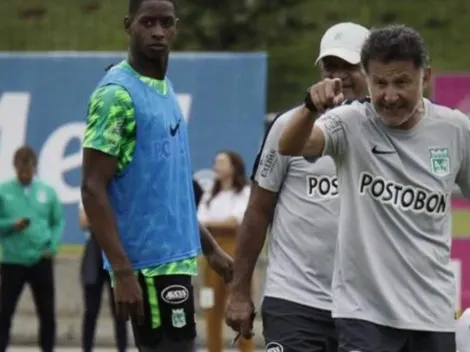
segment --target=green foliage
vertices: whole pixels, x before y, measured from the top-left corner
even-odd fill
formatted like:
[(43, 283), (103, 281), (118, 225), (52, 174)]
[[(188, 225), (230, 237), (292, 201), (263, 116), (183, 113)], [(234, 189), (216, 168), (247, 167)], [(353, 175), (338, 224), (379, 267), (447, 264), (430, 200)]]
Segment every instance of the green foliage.
[[(372, 2), (360, 0), (244, 0), (178, 0), (178, 13), (181, 20), (180, 34), (176, 50), (211, 51), (244, 51), (263, 50), (269, 53), (268, 111), (273, 111), (285, 108), (297, 102), (308, 85), (319, 76), (313, 65), (322, 34), (330, 26), (338, 22), (351, 21), (368, 26), (378, 26), (389, 23), (405, 23), (420, 30), (428, 44), (434, 69), (440, 71), (460, 71), (469, 69), (470, 44), (467, 34), (467, 25), (470, 19), (470, 2), (462, 0), (453, 0), (446, 3), (436, 0), (379, 0)], [(4, 14), (0, 27), (0, 50), (123, 50), (126, 45), (126, 36), (121, 28), (128, 1), (103, 0), (8, 0), (0, 2), (0, 13)]]

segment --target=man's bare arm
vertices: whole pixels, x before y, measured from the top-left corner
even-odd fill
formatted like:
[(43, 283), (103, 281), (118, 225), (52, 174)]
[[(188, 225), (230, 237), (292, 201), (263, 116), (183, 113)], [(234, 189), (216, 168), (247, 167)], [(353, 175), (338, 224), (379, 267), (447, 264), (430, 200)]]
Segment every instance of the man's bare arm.
[(239, 227), (239, 223), (235, 217), (229, 217), (224, 220), (209, 221), (204, 223), (205, 227), (212, 231), (213, 230), (231, 231), (235, 230)]
[(319, 113), (313, 113), (304, 106), (298, 108), (294, 115), (284, 129), (280, 137), (279, 142), (278, 150), (281, 155), (294, 156), (320, 156), (323, 150), (325, 142), (324, 135), (320, 128), (314, 125), (314, 121), (319, 117)]
[(85, 231), (88, 230), (89, 226), (88, 218), (87, 217), (85, 212), (83, 208), (80, 208), (79, 211), (79, 224), (81, 229)]
[(219, 246), (207, 228), (200, 223), (199, 222), (199, 227), (201, 240), (201, 244), (202, 250), (204, 255), (207, 256), (211, 255)]
[(234, 261), (234, 277), (232, 283), (232, 290), (249, 295), (251, 287), (252, 277), (257, 260), (264, 245), (269, 224), (271, 223), (277, 199), (277, 193), (271, 192), (259, 187), (257, 183), (253, 181), (248, 205), (236, 242)]
[(116, 173), (117, 165), (117, 158), (93, 149), (84, 148), (83, 155), (83, 173), (81, 187), (83, 205), (94, 237), (98, 244), (103, 250), (111, 265), (114, 272), (132, 271), (132, 267), (130, 262), (119, 239), (118, 231), (114, 215), (108, 198), (107, 185)]

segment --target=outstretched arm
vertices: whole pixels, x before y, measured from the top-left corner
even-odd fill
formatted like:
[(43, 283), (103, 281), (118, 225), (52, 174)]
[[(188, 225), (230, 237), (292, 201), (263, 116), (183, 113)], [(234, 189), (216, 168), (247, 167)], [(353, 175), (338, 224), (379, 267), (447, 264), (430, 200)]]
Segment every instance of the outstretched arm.
[(295, 112), (292, 118), (285, 128), (279, 140), (279, 152), (281, 155), (292, 156), (320, 156), (323, 150), (325, 141), (323, 132), (318, 127), (314, 125), (315, 120), (319, 117), (319, 114), (310, 111), (304, 106), (300, 106)]
[(201, 237), (201, 244), (203, 253), (206, 257), (214, 253), (219, 247), (219, 246), (211, 234), (206, 227), (199, 223), (199, 229)]

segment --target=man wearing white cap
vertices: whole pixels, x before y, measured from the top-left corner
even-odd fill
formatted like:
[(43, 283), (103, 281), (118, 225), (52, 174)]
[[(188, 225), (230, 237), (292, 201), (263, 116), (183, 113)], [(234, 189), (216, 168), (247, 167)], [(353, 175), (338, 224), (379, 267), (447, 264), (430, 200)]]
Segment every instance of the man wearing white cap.
[(334, 25), (327, 30), (321, 40), (320, 49), (320, 53), (315, 63), (321, 68), (322, 72), (323, 78), (341, 78), (343, 86), (343, 93), (346, 99), (356, 99), (364, 96), (367, 91), (367, 84), (360, 66), (360, 52), (362, 45), (368, 36), (369, 30), (363, 26), (353, 23), (347, 22)]
[[(253, 182), (249, 204), (237, 241), (232, 288), (227, 304), (226, 321), (235, 330), (246, 338), (251, 338), (254, 307), (250, 292), (251, 279), (256, 261), (264, 244), (269, 224), (271, 234), (268, 253), (269, 261), (262, 308), (263, 330), (267, 351), (302, 352), (334, 352), (338, 348), (335, 326), (331, 316), (332, 303), (331, 288), (339, 206), (335, 164), (330, 157), (307, 159), (300, 157), (285, 157), (278, 153), (278, 142), (281, 133), (297, 108), (278, 115), (267, 133), (253, 169), (252, 178)], [(340, 23), (328, 29), (321, 41), (320, 54), (316, 62), (321, 70), (323, 78), (341, 78), (345, 99), (362, 99), (367, 93), (367, 85), (360, 66), (360, 50), (370, 31), (364, 27), (351, 23)]]

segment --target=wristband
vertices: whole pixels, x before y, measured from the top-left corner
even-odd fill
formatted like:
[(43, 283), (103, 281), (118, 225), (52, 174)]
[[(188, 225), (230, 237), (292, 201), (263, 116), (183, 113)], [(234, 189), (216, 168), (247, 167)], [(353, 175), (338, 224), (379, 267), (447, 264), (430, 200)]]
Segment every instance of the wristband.
[(310, 95), (310, 91), (307, 91), (307, 93), (304, 100), (304, 104), (307, 109), (311, 112), (313, 113), (317, 113), (318, 112), (317, 108), (313, 102)]

